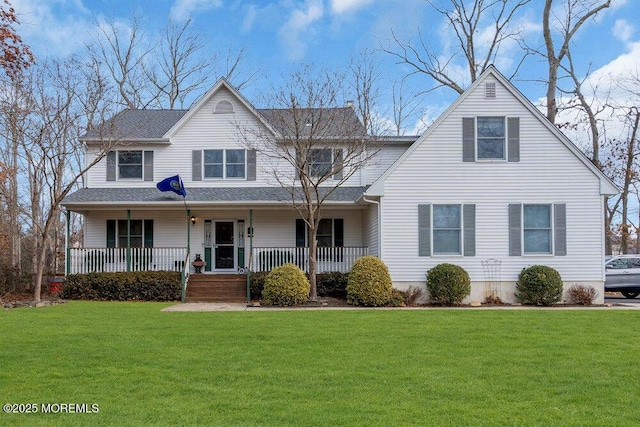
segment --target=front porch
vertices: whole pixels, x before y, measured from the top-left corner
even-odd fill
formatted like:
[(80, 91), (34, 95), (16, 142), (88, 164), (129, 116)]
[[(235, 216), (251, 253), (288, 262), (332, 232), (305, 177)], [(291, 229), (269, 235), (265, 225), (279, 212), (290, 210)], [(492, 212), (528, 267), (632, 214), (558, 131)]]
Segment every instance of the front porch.
[[(195, 269), (191, 265), (196, 256), (189, 253), (187, 247), (107, 248), (93, 248), (69, 248), (67, 259), (67, 274), (83, 274), (101, 272), (152, 271), (172, 271), (194, 273)], [(309, 266), (309, 247), (277, 247), (253, 247), (248, 260), (238, 257), (235, 268), (216, 269), (216, 256), (224, 256), (224, 251), (213, 250), (213, 257), (212, 268), (206, 270), (207, 273), (216, 273), (243, 272), (248, 268), (253, 272), (267, 272), (280, 265), (287, 263), (294, 263), (308, 274)], [(368, 247), (364, 246), (342, 247), (317, 247), (317, 273), (335, 272), (349, 272), (355, 260), (360, 257), (368, 254)]]

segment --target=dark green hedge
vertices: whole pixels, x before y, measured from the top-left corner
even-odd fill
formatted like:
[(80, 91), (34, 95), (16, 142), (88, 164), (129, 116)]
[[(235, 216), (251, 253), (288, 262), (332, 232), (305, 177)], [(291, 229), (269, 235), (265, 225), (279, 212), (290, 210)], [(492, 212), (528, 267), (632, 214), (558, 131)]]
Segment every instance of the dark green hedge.
[(63, 285), (62, 298), (67, 299), (98, 300), (107, 301), (172, 301), (181, 299), (181, 278), (179, 272), (156, 271), (141, 272), (94, 273), (70, 275), (66, 277)]

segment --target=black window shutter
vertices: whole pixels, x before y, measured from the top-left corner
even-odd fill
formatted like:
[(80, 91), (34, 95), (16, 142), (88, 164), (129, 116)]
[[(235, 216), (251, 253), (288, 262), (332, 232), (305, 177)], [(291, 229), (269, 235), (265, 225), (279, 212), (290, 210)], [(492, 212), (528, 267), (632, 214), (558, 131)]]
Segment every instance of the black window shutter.
[(109, 248), (115, 248), (116, 246), (116, 220), (107, 220), (106, 223), (106, 247)]
[(342, 219), (334, 219), (334, 246), (339, 247), (345, 246), (344, 245), (344, 220)]
[(554, 238), (555, 256), (566, 256), (567, 254), (566, 220), (566, 204), (554, 204)]
[(106, 176), (107, 181), (115, 181), (116, 179), (116, 152), (114, 151), (110, 151), (107, 153), (106, 160), (106, 168), (107, 178)]
[(475, 162), (475, 118), (471, 117), (464, 117), (462, 122), (463, 144), (463, 162)]
[(521, 245), (522, 245), (521, 238), (522, 233), (521, 232), (522, 206), (521, 204), (509, 204), (509, 256), (521, 256), (522, 252)]
[(202, 150), (192, 150), (192, 181), (202, 181)]
[(341, 180), (343, 177), (343, 149), (334, 149), (333, 152), (333, 161), (334, 169), (333, 180)]
[(296, 247), (305, 247), (306, 245), (305, 237), (306, 229), (306, 224), (303, 219), (299, 218), (297, 219), (296, 220)]
[(520, 144), (519, 117), (509, 117), (508, 120), (508, 162), (520, 162)]
[(143, 161), (144, 167), (143, 173), (144, 181), (154, 181), (153, 165), (154, 166), (154, 151), (144, 151), (143, 155), (144, 159)]
[(247, 153), (247, 180), (250, 181), (256, 181), (256, 159), (257, 155), (256, 150), (248, 150)]
[(431, 204), (422, 204), (418, 206), (418, 237), (419, 241), (418, 244), (419, 256), (431, 256)]
[(153, 233), (154, 229), (153, 224), (153, 220), (144, 220), (144, 225), (143, 223), (144, 231), (144, 247), (148, 247), (149, 248), (153, 247), (154, 243), (153, 242), (154, 238)]
[(476, 226), (475, 222), (476, 212), (476, 204), (467, 204), (463, 205), (464, 247), (464, 256), (476, 256), (476, 245), (475, 234)]

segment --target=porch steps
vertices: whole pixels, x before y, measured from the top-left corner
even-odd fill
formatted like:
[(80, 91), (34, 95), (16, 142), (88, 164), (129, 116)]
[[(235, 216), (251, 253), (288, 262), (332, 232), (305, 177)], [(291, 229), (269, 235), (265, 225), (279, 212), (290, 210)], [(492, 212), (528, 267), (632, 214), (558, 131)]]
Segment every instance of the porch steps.
[(209, 302), (234, 302), (238, 303), (246, 302), (246, 275), (232, 274), (190, 274), (185, 299), (186, 303)]

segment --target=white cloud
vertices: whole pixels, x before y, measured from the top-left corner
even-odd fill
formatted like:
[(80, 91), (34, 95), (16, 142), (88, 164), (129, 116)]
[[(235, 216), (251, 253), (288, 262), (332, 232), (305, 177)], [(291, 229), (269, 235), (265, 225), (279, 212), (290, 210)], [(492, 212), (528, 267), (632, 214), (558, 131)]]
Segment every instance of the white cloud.
[(245, 14), (243, 18), (241, 28), (242, 32), (246, 33), (250, 31), (253, 27), (256, 20), (257, 14), (257, 7), (253, 4), (248, 4), (244, 9)]
[(627, 42), (631, 40), (634, 34), (635, 30), (634, 26), (630, 24), (627, 20), (623, 19), (616, 19), (612, 32), (615, 37), (623, 42)]
[(331, 9), (334, 14), (340, 14), (354, 12), (368, 5), (375, 0), (331, 0)]
[[(603, 135), (610, 139), (624, 139), (628, 137), (627, 133), (628, 129), (620, 117), (620, 110), (612, 109), (609, 105), (627, 107), (637, 105), (640, 92), (640, 53), (640, 40), (629, 44), (627, 51), (605, 65), (594, 71), (582, 85), (583, 90), (595, 110), (602, 110), (598, 116)], [(557, 122), (565, 122), (577, 125), (577, 129), (562, 129), (578, 146), (589, 148), (589, 141), (587, 137), (587, 126), (583, 117), (574, 110), (559, 111)], [(569, 99), (559, 99), (560, 103), (567, 103)]]
[(217, 8), (222, 7), (222, 0), (176, 0), (176, 1), (170, 10), (170, 15), (172, 19), (179, 21), (185, 21), (194, 14)]
[(53, 55), (58, 56), (65, 56), (76, 52), (81, 49), (88, 38), (87, 28), (92, 25), (92, 18), (90, 13), (79, 0), (13, 0), (12, 4), (20, 21), (20, 25), (16, 27), (18, 33), (31, 48), (37, 56)]
[(286, 23), (279, 29), (279, 36), (287, 51), (287, 56), (292, 60), (299, 60), (303, 58), (306, 52), (307, 40), (312, 39), (315, 34), (315, 29), (313, 25), (323, 17), (324, 13), (322, 0), (306, 0), (302, 9), (297, 8), (292, 11)]

